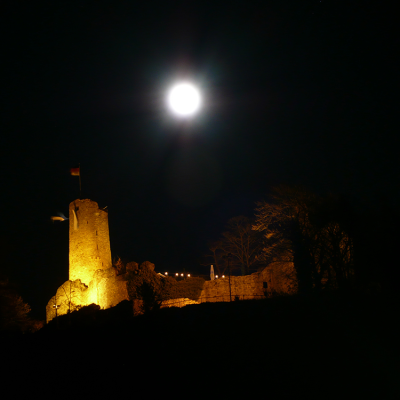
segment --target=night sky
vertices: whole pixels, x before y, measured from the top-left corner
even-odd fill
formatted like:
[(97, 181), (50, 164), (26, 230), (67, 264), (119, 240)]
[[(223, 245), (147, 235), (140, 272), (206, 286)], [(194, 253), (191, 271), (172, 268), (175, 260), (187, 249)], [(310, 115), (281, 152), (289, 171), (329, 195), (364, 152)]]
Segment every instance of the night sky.
[[(69, 170), (81, 163), (82, 195), (108, 207), (112, 256), (138, 262), (153, 261), (157, 271), (207, 272), (199, 264), (208, 242), (218, 238), (229, 218), (239, 215), (253, 216), (255, 202), (267, 198), (273, 186), (280, 184), (302, 185), (319, 194), (331, 192), (346, 196), (356, 208), (366, 209), (382, 198), (394, 207), (400, 199), (398, 149), (398, 65), (395, 61), (399, 46), (396, 13), (386, 5), (363, 2), (310, 1), (210, 2), (171, 2), (97, 1), (8, 1), (1, 11), (2, 21), (1, 194), (2, 215), (1, 244), (1, 269), (19, 285), (19, 292), (32, 307), (34, 316), (45, 319), (45, 304), (68, 277), (68, 223), (49, 221), (59, 211), (68, 216), (68, 204), (79, 196), (79, 179), (70, 175)], [(204, 105), (196, 117), (179, 119), (166, 108), (166, 93), (172, 84), (181, 80), (193, 81), (202, 92)]]

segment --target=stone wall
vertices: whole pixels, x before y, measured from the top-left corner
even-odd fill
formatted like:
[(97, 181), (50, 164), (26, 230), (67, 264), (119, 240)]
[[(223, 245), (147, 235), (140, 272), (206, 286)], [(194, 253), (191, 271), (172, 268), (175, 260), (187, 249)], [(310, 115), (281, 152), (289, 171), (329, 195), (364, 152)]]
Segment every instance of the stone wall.
[(79, 280), (71, 281), (69, 280), (59, 287), (56, 293), (56, 295), (51, 298), (46, 307), (46, 323), (53, 319), (57, 315), (62, 315), (67, 314), (69, 310), (72, 311), (76, 310), (79, 306), (87, 305), (88, 290), (88, 286), (84, 284)]
[(112, 267), (106, 270), (97, 270), (89, 286), (90, 290), (93, 292), (92, 296), (93, 302), (99, 305), (103, 310), (114, 306), (124, 300), (129, 300), (127, 285), (124, 275), (116, 276), (116, 270)]
[(180, 298), (178, 299), (174, 299), (162, 301), (161, 308), (174, 307), (178, 307), (180, 308), (190, 304), (199, 304), (199, 301), (192, 300), (187, 298)]
[(62, 285), (57, 291), (56, 295), (51, 298), (46, 307), (46, 321), (47, 323), (56, 316), (56, 312), (53, 306), (57, 303), (57, 314), (62, 315), (67, 314), (68, 310), (73, 311), (80, 307), (92, 304), (97, 304), (103, 309), (111, 308), (124, 300), (129, 300), (127, 286), (127, 282), (123, 276), (116, 276), (116, 270), (112, 267), (105, 270), (100, 270), (96, 271), (89, 285), (83, 284), (79, 279), (74, 281), (69, 280)]
[(122, 276), (116, 276), (116, 271), (112, 266), (108, 221), (108, 214), (105, 210), (99, 209), (98, 204), (90, 199), (78, 199), (70, 203), (69, 210), (69, 281), (65, 282), (57, 291), (55, 296), (51, 298), (46, 307), (46, 317), (47, 323), (57, 315), (62, 315), (81, 307), (94, 303), (105, 309), (116, 305), (123, 300), (129, 299), (126, 282)]
[(237, 277), (233, 275), (230, 279), (230, 286), (229, 283), (229, 277), (221, 278), (204, 282), (204, 287), (199, 298), (199, 302), (211, 302), (230, 301), (230, 292), (233, 301), (237, 297), (240, 299), (251, 299), (265, 297), (261, 287), (258, 283), (258, 274), (256, 273), (250, 275)]
[(297, 293), (298, 287), (297, 277), (293, 262), (289, 261), (285, 262), (275, 262), (270, 264), (260, 273), (264, 283), (265, 281), (268, 286), (267, 290), (268, 294), (268, 297), (275, 295), (288, 294), (288, 295)]
[(245, 276), (231, 276), (229, 286), (229, 277), (221, 278), (204, 282), (204, 287), (199, 298), (199, 302), (214, 302), (236, 300), (261, 299), (266, 297), (270, 297), (277, 294), (293, 294), (297, 292), (297, 287), (293, 262), (276, 262), (269, 265), (264, 270)]
[[(297, 292), (297, 286), (293, 262), (277, 262), (271, 264), (263, 270), (246, 276), (231, 276), (231, 296), (230, 298), (229, 277), (206, 281), (198, 299), (192, 300), (186, 298), (163, 301), (161, 307), (181, 307), (191, 304), (197, 304), (205, 302), (225, 302), (239, 300), (260, 299), (273, 296), (277, 294), (293, 294)], [(65, 282), (57, 291), (56, 295), (51, 298), (46, 308), (46, 317), (47, 323), (56, 316), (54, 305), (58, 306), (57, 311), (58, 315), (63, 315), (80, 307), (92, 304), (97, 304), (104, 310), (115, 306), (123, 300), (131, 300), (128, 293), (127, 280), (128, 274), (117, 275), (117, 269), (112, 268), (96, 270), (88, 286), (79, 279)], [(134, 315), (139, 315), (142, 311), (142, 300), (133, 300)], [(137, 268), (136, 263), (130, 263)], [(154, 264), (150, 265), (154, 270)]]
[(95, 272), (100, 269), (108, 269), (112, 266), (109, 235), (108, 218), (108, 213), (98, 207), (97, 203), (88, 199), (79, 199), (70, 203), (69, 208), (69, 278), (73, 281), (79, 279), (88, 286)]

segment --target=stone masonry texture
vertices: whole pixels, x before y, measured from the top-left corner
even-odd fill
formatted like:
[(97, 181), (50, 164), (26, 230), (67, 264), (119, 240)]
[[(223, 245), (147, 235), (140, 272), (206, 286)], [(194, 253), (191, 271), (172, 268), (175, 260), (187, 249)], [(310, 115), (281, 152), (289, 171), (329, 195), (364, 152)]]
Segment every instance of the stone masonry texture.
[[(94, 303), (105, 309), (115, 306), (123, 300), (130, 300), (127, 285), (127, 274), (117, 275), (117, 270), (112, 267), (108, 222), (108, 213), (98, 207), (97, 203), (88, 199), (78, 200), (72, 202), (69, 207), (69, 280), (59, 287), (55, 295), (49, 301), (46, 307), (46, 322), (50, 321), (57, 315), (62, 315)], [(259, 299), (279, 294), (292, 294), (297, 292), (297, 282), (293, 262), (273, 262), (261, 271), (245, 276), (232, 276), (229, 283), (228, 277), (205, 282), (198, 300), (182, 299), (175, 299), (164, 301), (160, 307), (180, 307), (190, 304), (236, 300)], [(126, 265), (126, 272), (135, 271), (139, 268), (137, 263), (132, 262)], [(140, 300), (133, 300), (134, 315), (140, 313)], [(147, 261), (139, 267), (154, 270), (154, 264)]]
[(108, 213), (98, 207), (97, 203), (88, 199), (72, 201), (69, 206), (69, 279), (73, 281), (79, 278), (83, 284), (89, 284), (95, 272), (100, 269), (108, 269), (112, 266), (109, 235), (108, 218)]
[(259, 272), (244, 276), (231, 276), (229, 286), (229, 277), (221, 278), (210, 281), (206, 281), (198, 301), (201, 302), (212, 302), (257, 299), (260, 299), (278, 294), (293, 294), (297, 292), (297, 287), (293, 262), (276, 262), (269, 264), (266, 268)]

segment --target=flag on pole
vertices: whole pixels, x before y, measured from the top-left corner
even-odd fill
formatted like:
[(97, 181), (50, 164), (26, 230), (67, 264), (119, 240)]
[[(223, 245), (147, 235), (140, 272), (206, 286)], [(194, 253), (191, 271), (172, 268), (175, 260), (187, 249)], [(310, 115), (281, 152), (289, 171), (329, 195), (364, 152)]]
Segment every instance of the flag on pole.
[(79, 180), (80, 194), (80, 198), (82, 197), (81, 188), (81, 178), (80, 167), (80, 163), (79, 166), (74, 168), (71, 168), (70, 171), (72, 176), (79, 176)]
[(76, 167), (78, 168), (71, 168), (70, 171), (72, 176), (80, 176), (80, 167)]
[(213, 265), (211, 265), (210, 274), (211, 281), (212, 280), (214, 280), (214, 270)]

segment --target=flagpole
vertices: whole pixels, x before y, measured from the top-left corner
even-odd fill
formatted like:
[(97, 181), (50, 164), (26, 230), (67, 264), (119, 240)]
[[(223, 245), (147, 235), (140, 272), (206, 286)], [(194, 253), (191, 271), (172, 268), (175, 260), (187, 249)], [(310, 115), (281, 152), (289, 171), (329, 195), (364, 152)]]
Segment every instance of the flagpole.
[(81, 171), (80, 162), (79, 164), (79, 177), (80, 193), (80, 199), (82, 199), (81, 190)]

